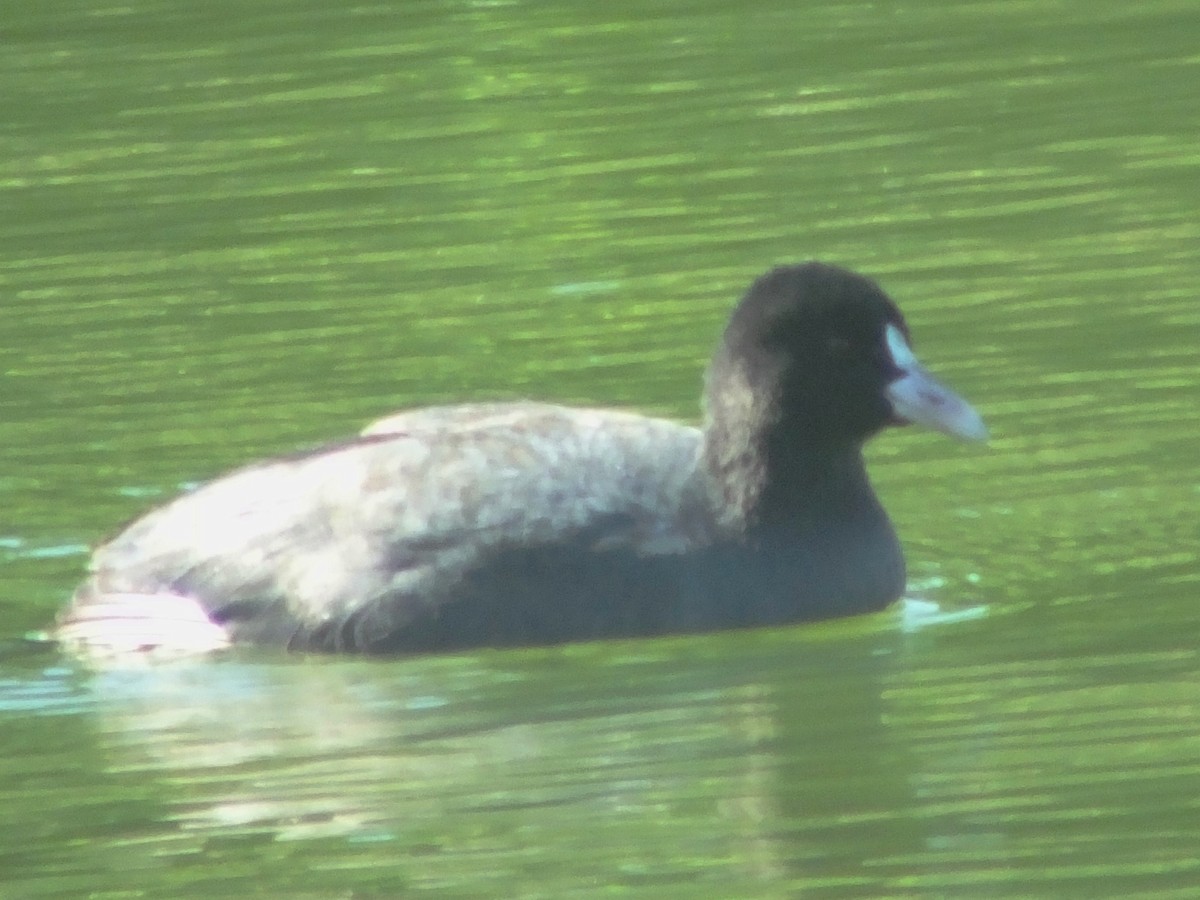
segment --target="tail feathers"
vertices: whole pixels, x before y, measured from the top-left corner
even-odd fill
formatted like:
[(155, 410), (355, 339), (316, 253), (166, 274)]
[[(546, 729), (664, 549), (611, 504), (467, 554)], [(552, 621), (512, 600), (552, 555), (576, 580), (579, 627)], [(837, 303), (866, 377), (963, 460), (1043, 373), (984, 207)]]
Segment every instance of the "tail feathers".
[(100, 594), (79, 598), (60, 622), (55, 635), (59, 643), (72, 652), (91, 659), (176, 658), (210, 653), (228, 647), (231, 643), (228, 631), (210, 619), (203, 607), (193, 598), (167, 592), (159, 593), (118, 593)]

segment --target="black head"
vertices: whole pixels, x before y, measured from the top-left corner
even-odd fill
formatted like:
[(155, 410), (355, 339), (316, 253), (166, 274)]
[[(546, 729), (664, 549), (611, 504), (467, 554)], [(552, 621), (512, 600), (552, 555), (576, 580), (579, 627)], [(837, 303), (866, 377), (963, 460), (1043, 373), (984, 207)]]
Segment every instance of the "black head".
[(861, 445), (884, 426), (914, 421), (972, 441), (986, 438), (986, 428), (970, 405), (929, 376), (911, 352), (907, 328), (897, 307), (873, 281), (838, 267), (816, 262), (774, 269), (754, 282), (731, 317), (706, 376), (704, 466), (711, 483), (722, 497), (723, 516), (736, 528), (796, 517), (816, 497), (838, 502), (874, 504), (862, 466)]
[(745, 390), (754, 395), (758, 413), (766, 418), (761, 424), (805, 445), (858, 445), (896, 418), (885, 390), (903, 374), (888, 348), (889, 325), (907, 341), (908, 330), (896, 305), (872, 280), (829, 264), (812, 263), (777, 268), (756, 279), (732, 315), (710, 369), (707, 383), (709, 412), (745, 400)]

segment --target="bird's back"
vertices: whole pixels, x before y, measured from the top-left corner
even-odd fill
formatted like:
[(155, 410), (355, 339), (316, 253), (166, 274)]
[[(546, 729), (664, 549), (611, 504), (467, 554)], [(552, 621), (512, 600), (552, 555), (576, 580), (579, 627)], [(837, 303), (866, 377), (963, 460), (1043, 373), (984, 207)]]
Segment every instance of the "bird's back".
[(385, 644), (406, 629), (416, 634), (423, 620), (444, 619), (483, 591), (492, 597), (529, 590), (532, 581), (572, 572), (614, 555), (630, 560), (680, 553), (706, 540), (704, 516), (692, 508), (705, 502), (695, 470), (701, 436), (695, 429), (627, 413), (521, 403), (428, 408), (383, 419), (356, 440), (244, 468), (200, 487), (141, 518), (96, 551), (90, 577), (79, 590), (66, 620), (84, 640), (135, 606), (141, 619), (157, 597), (165, 615), (179, 599), (195, 604), (236, 638), (296, 646), (362, 649)]

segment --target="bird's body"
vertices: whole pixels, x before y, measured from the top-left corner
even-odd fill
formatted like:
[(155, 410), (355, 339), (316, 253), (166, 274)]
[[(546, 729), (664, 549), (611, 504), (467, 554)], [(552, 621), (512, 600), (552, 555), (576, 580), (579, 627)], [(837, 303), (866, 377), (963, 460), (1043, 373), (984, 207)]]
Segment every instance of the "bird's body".
[[(152, 650), (195, 643), (200, 650), (240, 642), (322, 650), (391, 653), (518, 645), (783, 623), (882, 609), (903, 591), (903, 558), (895, 534), (868, 481), (860, 452), (866, 438), (902, 414), (888, 393), (912, 374), (894, 359), (908, 352), (900, 315), (873, 283), (833, 267), (812, 264), (777, 270), (757, 282), (732, 318), (708, 374), (703, 429), (623, 412), (532, 403), (476, 404), (409, 411), (381, 420), (356, 439), (237, 470), (146, 514), (100, 548), (59, 629), (64, 641), (88, 649)], [(932, 381), (944, 415), (929, 423), (968, 436), (983, 429), (972, 411)], [(842, 384), (853, 388), (849, 402), (835, 403)]]

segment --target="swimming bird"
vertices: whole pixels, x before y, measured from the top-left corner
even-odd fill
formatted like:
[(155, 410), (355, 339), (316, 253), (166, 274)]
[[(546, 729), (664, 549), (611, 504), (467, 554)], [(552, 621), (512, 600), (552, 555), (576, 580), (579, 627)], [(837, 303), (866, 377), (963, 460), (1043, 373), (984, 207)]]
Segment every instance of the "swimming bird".
[(237, 469), (152, 510), (99, 547), (56, 632), (64, 644), (83, 652), (195, 652), (246, 642), (301, 650), (404, 654), (775, 625), (883, 610), (903, 593), (905, 565), (895, 531), (867, 479), (863, 443), (890, 424), (918, 423), (970, 441), (987, 438), (980, 415), (918, 364), (900, 310), (874, 281), (834, 265), (814, 262), (775, 268), (755, 280), (729, 318), (705, 375), (702, 428), (624, 412), (527, 402), (466, 404), (406, 411), (379, 421), (351, 440)]

